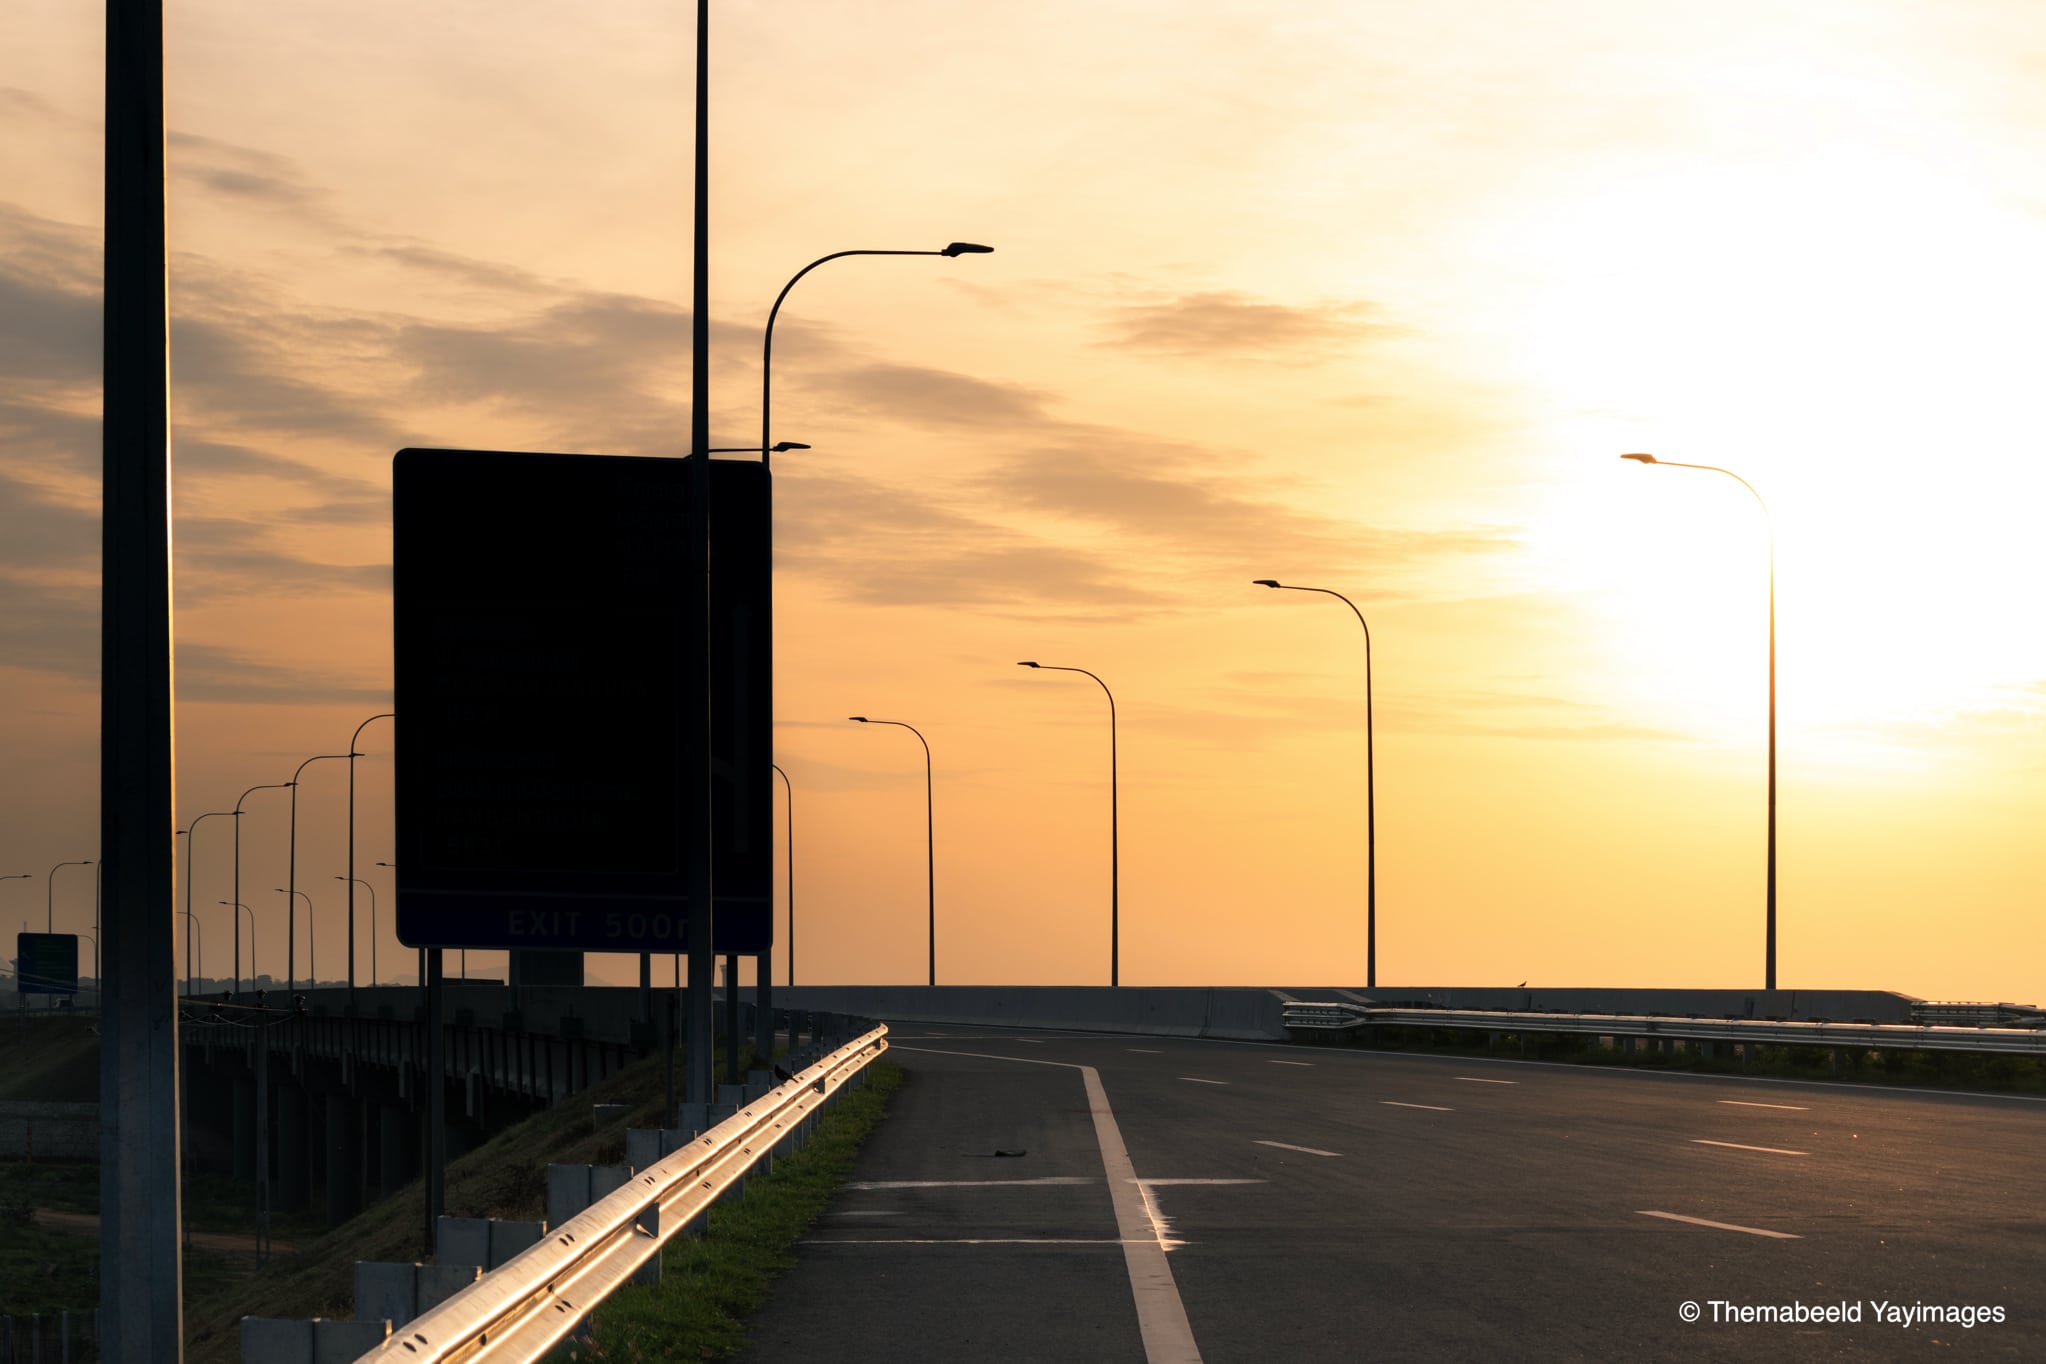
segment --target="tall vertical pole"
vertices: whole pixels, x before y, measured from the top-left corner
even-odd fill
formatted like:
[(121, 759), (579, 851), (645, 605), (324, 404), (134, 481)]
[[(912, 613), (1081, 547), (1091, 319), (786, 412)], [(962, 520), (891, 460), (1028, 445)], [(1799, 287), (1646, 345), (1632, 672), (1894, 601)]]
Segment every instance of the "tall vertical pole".
[(101, 856), (106, 862), (107, 939), (101, 1027), (99, 1348), (103, 1359), (123, 1364), (182, 1359), (179, 1151), (179, 1067), (175, 970), (174, 789), (167, 260), (162, 0), (107, 0), (105, 43), (105, 258), (103, 308), (103, 484)]
[(785, 772), (776, 765), (771, 765), (773, 772), (781, 776), (785, 790), (786, 832), (785, 844), (788, 930), (787, 958), (788, 986), (795, 986), (795, 902), (793, 876), (793, 809), (792, 786)]
[(692, 366), (691, 457), (694, 462), (686, 525), (686, 550), (695, 581), (688, 588), (686, 696), (695, 689), (685, 721), (691, 735), (685, 777), (685, 846), (690, 856), (687, 1102), (708, 1104), (712, 1099), (714, 1078), (711, 822), (712, 738), (708, 637), (709, 613), (709, 479), (708, 178), (708, 76), (709, 0), (698, 0), (695, 57), (695, 116), (693, 214)]
[[(349, 1008), (353, 1009), (355, 1002), (355, 926), (353, 893), (356, 880), (354, 875), (355, 837), (355, 759), (362, 755), (357, 751), (361, 731), (376, 719), (393, 718), (393, 713), (387, 712), (371, 716), (359, 724), (349, 743), (348, 766), (347, 859), (348, 893), (347, 915)], [(372, 891), (372, 985), (375, 985), (374, 954), (375, 945), (374, 900)]]
[(1777, 979), (1777, 740), (1776, 653), (1773, 529), (1772, 518), (1770, 524), (1768, 682), (1768, 797), (1765, 988), (1775, 990)]

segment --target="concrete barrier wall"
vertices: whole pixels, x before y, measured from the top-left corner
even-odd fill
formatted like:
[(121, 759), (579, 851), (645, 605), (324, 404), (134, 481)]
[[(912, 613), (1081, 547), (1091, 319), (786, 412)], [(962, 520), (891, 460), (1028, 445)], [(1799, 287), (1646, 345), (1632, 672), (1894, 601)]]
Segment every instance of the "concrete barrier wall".
[(26, 1159), (97, 1160), (99, 1156), (99, 1104), (11, 1100), (0, 1102), (0, 1159)]
[[(906, 1021), (1250, 1039), (1284, 1038), (1280, 1011), (1285, 1000), (1337, 999), (1390, 1006), (1629, 1014), (1842, 1021), (1909, 1022), (1912, 997), (1888, 991), (1605, 988), (1416, 987), (1156, 987), (847, 985), (776, 987), (771, 996), (775, 1007), (842, 1012)], [(521, 987), (449, 984), (445, 1008), (452, 1024), (465, 1010), (477, 1025), (497, 1027), (515, 1008), (527, 1031), (560, 1037), (564, 1018), (575, 1018), (584, 1038), (612, 1042), (628, 1042), (640, 1006), (636, 987)], [(408, 1022), (422, 1003), (416, 987), (388, 987), (358, 991), (358, 1008), (372, 1016), (384, 1006)], [(308, 993), (314, 1012), (342, 1013), (348, 992), (330, 988)]]

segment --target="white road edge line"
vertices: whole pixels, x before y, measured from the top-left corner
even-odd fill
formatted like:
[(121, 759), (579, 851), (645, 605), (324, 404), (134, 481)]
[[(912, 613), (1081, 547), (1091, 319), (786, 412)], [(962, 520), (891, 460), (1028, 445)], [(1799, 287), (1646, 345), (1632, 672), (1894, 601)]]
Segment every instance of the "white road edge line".
[(1792, 1111), (1809, 1111), (1807, 1106), (1767, 1103), (1751, 1101), (1727, 1100), (1723, 1099), (1718, 1101), (1720, 1104)]
[(1396, 1106), (1433, 1111), (1450, 1112), (1455, 1110), (1449, 1107), (1384, 1100), (1381, 1104), (1389, 1106)]
[(1796, 1234), (1725, 1223), (1663, 1211), (1641, 1210), (1640, 1215), (1670, 1220), (1689, 1224), (1776, 1239), (1804, 1239)]
[(1019, 1179), (955, 1180), (897, 1180), (853, 1181), (843, 1185), (845, 1189), (862, 1191), (881, 1190), (965, 1187), (1014, 1187), (1091, 1186), (1101, 1182), (1093, 1177), (1067, 1176)]
[(799, 1244), (812, 1246), (863, 1245), (1088, 1245), (1111, 1246), (1128, 1244), (1113, 1238), (865, 1238), (834, 1237), (806, 1239)]
[(1271, 1140), (1255, 1140), (1255, 1144), (1324, 1157), (1340, 1157), (1341, 1153), (1302, 1146)]
[(1088, 1065), (996, 1055), (907, 1047), (897, 1049), (1077, 1069), (1082, 1075), (1120, 1235), (1147, 1364), (1201, 1364), (1201, 1358), (1161, 1240), (1096, 1069)]
[(1481, 1083), (1497, 1085), (1517, 1085), (1519, 1081), (1465, 1076), (1457, 1076), (1453, 1079), (1464, 1082)]
[(1692, 1139), (1692, 1144), (1701, 1144), (1733, 1149), (1793, 1156), (1808, 1156), (1809, 1152), (1736, 1143), (1706, 1139)]

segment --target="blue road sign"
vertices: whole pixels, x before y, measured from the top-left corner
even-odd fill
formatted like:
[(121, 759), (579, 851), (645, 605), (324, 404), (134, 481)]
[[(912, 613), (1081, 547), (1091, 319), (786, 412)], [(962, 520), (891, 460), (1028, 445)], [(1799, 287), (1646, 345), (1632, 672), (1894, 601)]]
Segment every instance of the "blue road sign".
[(17, 936), (16, 987), (19, 994), (77, 995), (78, 990), (78, 936), (73, 934), (19, 932)]
[[(686, 592), (706, 590), (683, 541), (692, 467), (686, 459), (409, 449), (394, 458), (394, 583), (398, 936), (409, 947), (675, 953), (687, 950), (690, 841), (684, 826), (688, 717), (704, 704), (702, 680), (684, 677)], [(773, 937), (767, 472), (756, 462), (711, 463), (710, 659), (713, 726), (713, 950), (720, 954), (766, 952)]]

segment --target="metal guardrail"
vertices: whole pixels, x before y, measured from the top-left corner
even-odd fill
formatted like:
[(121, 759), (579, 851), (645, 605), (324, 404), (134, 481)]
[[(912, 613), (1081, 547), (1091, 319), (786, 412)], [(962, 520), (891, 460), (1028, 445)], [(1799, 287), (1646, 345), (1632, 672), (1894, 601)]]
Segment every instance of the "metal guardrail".
[(538, 1361), (573, 1331), (578, 1323), (711, 1205), (888, 1047), (884, 1024), (833, 1051), (672, 1154), (636, 1174), (627, 1184), (556, 1228), (542, 1240), (438, 1306), (395, 1330), (382, 1345), (360, 1356), (356, 1364), (469, 1364), (473, 1361)]
[(1289, 1031), (1300, 1030), (1311, 1034), (1350, 1035), (1370, 1021), (1368, 1010), (1360, 1004), (1337, 1001), (1289, 1001), (1282, 1007), (1282, 1023)]
[(1372, 1008), (1366, 1010), (1370, 1024), (1433, 1028), (1464, 1028), (1506, 1032), (1559, 1032), (1612, 1036), (1641, 1036), (1690, 1040), (1877, 1049), (1946, 1050), (2046, 1056), (2046, 1033), (2036, 1029), (1935, 1025), (1692, 1019), (1644, 1015), (1614, 1015), (1431, 1009)]

